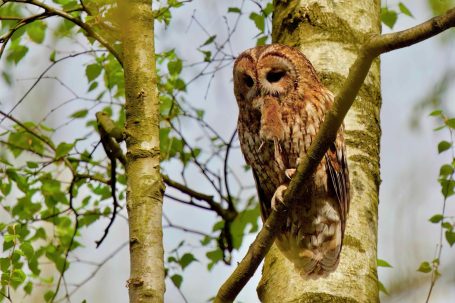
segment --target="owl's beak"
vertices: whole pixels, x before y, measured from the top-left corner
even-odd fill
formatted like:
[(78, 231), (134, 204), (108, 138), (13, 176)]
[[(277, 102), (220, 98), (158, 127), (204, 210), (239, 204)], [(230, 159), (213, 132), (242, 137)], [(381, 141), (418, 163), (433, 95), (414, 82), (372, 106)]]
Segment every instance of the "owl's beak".
[(255, 109), (261, 111), (262, 111), (262, 109), (264, 104), (264, 100), (262, 96), (260, 96), (253, 99), (252, 104), (253, 109)]

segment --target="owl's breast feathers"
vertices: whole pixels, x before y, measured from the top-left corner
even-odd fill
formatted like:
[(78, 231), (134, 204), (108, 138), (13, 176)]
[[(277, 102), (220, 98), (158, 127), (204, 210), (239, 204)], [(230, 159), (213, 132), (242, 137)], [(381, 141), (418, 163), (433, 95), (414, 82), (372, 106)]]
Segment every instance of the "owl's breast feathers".
[[(277, 243), (281, 250), (294, 264), (302, 276), (312, 278), (323, 277), (337, 268), (344, 235), (346, 217), (349, 206), (349, 181), (344, 144), (343, 129), (340, 129), (336, 139), (316, 169), (312, 177), (306, 182), (303, 194), (289, 211), (290, 215), (285, 226), (277, 239)], [(313, 93), (310, 99), (304, 98), (296, 102), (278, 102), (274, 98), (263, 103), (260, 121), (256, 129), (250, 128), (241, 136), (242, 146), (247, 162), (252, 166), (261, 205), (261, 213), (264, 221), (268, 216), (271, 210), (271, 199), (276, 189), (283, 184), (288, 184), (290, 180), (284, 174), (285, 169), (297, 167), (300, 158), (305, 156), (320, 127), (326, 113), (330, 108), (333, 96), (329, 94), (324, 94), (322, 90), (319, 94)], [(242, 123), (238, 124), (251, 125), (251, 123)]]

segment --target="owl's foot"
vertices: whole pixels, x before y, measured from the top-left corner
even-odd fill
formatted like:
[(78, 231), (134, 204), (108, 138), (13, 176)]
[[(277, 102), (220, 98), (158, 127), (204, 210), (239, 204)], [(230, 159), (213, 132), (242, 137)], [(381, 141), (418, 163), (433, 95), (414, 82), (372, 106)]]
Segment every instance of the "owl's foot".
[(285, 172), (285, 176), (290, 180), (291, 180), (293, 176), (296, 172), (296, 169), (294, 168), (289, 168), (291, 169), (286, 169)]
[(274, 211), (278, 211), (277, 207), (278, 203), (284, 204), (284, 194), (287, 189), (287, 186), (285, 185), (280, 185), (276, 190), (272, 198), (271, 202), (271, 206)]
[[(297, 170), (297, 168), (287, 168), (289, 169), (285, 169), (285, 175), (290, 181), (292, 178), (295, 174)], [(299, 157), (296, 162), (296, 167), (300, 164), (301, 160)]]
[(258, 149), (258, 152), (260, 152), (262, 148), (265, 143), (265, 141), (262, 141)]

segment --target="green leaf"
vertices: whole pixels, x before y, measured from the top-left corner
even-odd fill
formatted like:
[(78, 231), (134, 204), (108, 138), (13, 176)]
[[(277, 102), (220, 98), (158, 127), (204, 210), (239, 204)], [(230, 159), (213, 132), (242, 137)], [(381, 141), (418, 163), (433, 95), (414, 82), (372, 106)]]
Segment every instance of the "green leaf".
[(32, 258), (34, 254), (34, 250), (32, 245), (28, 242), (23, 242), (20, 246), (20, 248), (23, 252), (26, 257), (28, 258)]
[(32, 293), (33, 287), (33, 283), (30, 281), (29, 280), (23, 288), (25, 293), (29, 295)]
[(95, 79), (100, 75), (102, 70), (102, 66), (101, 65), (97, 63), (93, 63), (86, 66), (86, 76), (88, 80), (89, 83)]
[(395, 24), (397, 20), (398, 16), (396, 12), (392, 10), (390, 10), (386, 7), (382, 7), (384, 8), (381, 8), (381, 21), (387, 26), (391, 29), (392, 29)]
[[(27, 150), (31, 150), (39, 154), (43, 153), (44, 149), (43, 142), (34, 136), (29, 133), (22, 130), (15, 132), (13, 131), (9, 133), (8, 142), (15, 147), (9, 147), (12, 153), (16, 158), (22, 153), (24, 149)], [(28, 127), (33, 128), (37, 127), (33, 124), (28, 125)]]
[(185, 253), (181, 258), (179, 261), (179, 263), (182, 268), (182, 270), (186, 268), (188, 265), (197, 260), (194, 256), (193, 254), (189, 253)]
[(77, 111), (70, 115), (72, 116), (69, 117), (74, 118), (82, 118), (86, 117), (88, 113), (88, 109), (84, 109)]
[(428, 263), (430, 262), (425, 261), (423, 262), (422, 262), (417, 270), (418, 271), (424, 273), (428, 273), (432, 271), (432, 268), (430, 264)]
[(453, 228), (453, 226), (448, 222), (444, 222), (440, 225), (445, 229), (452, 230)]
[(181, 71), (183, 66), (182, 61), (183, 60), (178, 59), (174, 61), (171, 61), (167, 64), (168, 70), (170, 74), (175, 76), (176, 75), (180, 74)]
[[(230, 226), (230, 229), (233, 240), (233, 247), (237, 249), (241, 247), (243, 240), (244, 235), (248, 233), (252, 233), (257, 231), (258, 229), (259, 207), (259, 203), (255, 203), (256, 207), (251, 209), (247, 209), (239, 213), (235, 219)], [(251, 228), (247, 229), (248, 226), (251, 226)]]
[(38, 163), (30, 161), (27, 161), (26, 164), (28, 168), (34, 169), (39, 167)]
[(186, 83), (181, 79), (179, 78), (175, 80), (174, 84), (174, 88), (177, 90), (181, 91), (185, 91), (186, 89)]
[(250, 19), (254, 22), (256, 26), (262, 34), (264, 32), (265, 26), (265, 18), (264, 16), (254, 12), (250, 14), (249, 19)]
[(266, 17), (270, 15), (272, 13), (274, 8), (273, 3), (274, 2), (269, 2), (263, 10), (262, 12), (263, 12)]
[(14, 269), (11, 275), (11, 277), (10, 282), (14, 289), (15, 289), (26, 280), (26, 274), (20, 269)]
[(206, 253), (207, 258), (211, 261), (208, 265), (208, 269), (211, 270), (215, 264), (221, 260), (222, 260), (223, 256), (223, 254), (221, 250), (217, 248), (216, 250), (212, 251)]
[(177, 259), (173, 256), (169, 256), (167, 261), (170, 263), (178, 263)]
[(180, 288), (181, 285), (183, 281), (183, 277), (180, 275), (176, 274), (172, 276), (171, 275), (171, 279), (174, 285), (178, 288)]
[(446, 128), (446, 125), (442, 125), (442, 126), (437, 127), (432, 130), (434, 131), (438, 131), (443, 129)]
[(28, 25), (26, 30), (28, 35), (33, 42), (40, 44), (44, 41), (46, 29), (47, 27), (45, 22), (38, 20), (33, 22)]
[(409, 9), (401, 2), (399, 2), (398, 7), (399, 5), (400, 12), (410, 17), (414, 17), (413, 16)]
[(447, 120), (446, 119), (445, 123), (447, 126), (453, 129), (455, 129), (455, 118), (452, 118)]
[(229, 7), (228, 9), (228, 13), (236, 13), (241, 14), (241, 9), (237, 7)]
[(444, 13), (445, 12), (449, 9), (453, 7), (455, 3), (454, 4), (455, 1), (451, 0), (429, 0), (428, 2), (432, 10), (434, 15), (439, 15)]
[(389, 295), (389, 294), (386, 288), (382, 282), (378, 280), (378, 283), (379, 291), (381, 291), (387, 295)]
[(441, 192), (443, 196), (447, 198), (448, 197), (452, 196), (454, 193), (455, 181), (450, 179), (441, 179), (441, 178), (438, 180), (441, 185)]
[(219, 221), (213, 225), (212, 231), (222, 230), (224, 227), (224, 221)]
[(449, 142), (445, 141), (441, 141), (440, 143), (439, 141), (438, 148), (438, 152), (441, 153), (451, 148), (452, 146), (453, 145)]
[(50, 55), (49, 59), (51, 62), (55, 62), (56, 51), (54, 50), (53, 50)]
[(203, 119), (205, 112), (204, 110), (200, 109), (196, 109), (195, 112), (196, 110), (196, 114), (199, 119)]
[(204, 56), (204, 62), (210, 62), (212, 58), (212, 53), (211, 51), (197, 50), (200, 51)]
[(434, 215), (428, 220), (432, 223), (437, 223), (441, 222), (444, 218), (445, 217), (441, 214), (437, 214), (435, 215)]
[(205, 46), (214, 42), (216, 38), (216, 35), (212, 35), (214, 36), (210, 36), (200, 47), (201, 47)]
[(73, 148), (74, 144), (71, 144), (63, 142), (57, 146), (55, 154), (55, 158), (59, 159), (60, 158), (68, 154), (71, 149)]
[(54, 295), (54, 292), (50, 290), (48, 291), (44, 294), (44, 298), (45, 302), (49, 302), (53, 299)]
[(259, 38), (258, 37), (256, 44), (256, 46), (265, 45), (266, 42), (268, 38), (268, 36), (263, 36)]
[(13, 82), (12, 83), (12, 79), (10, 73), (9, 73), (6, 71), (2, 71), (2, 77), (4, 80), (8, 85), (9, 86), (11, 86)]
[(5, 234), (3, 238), (4, 240), (4, 242), (15, 242), (17, 240), (18, 236), (13, 234)]
[(40, 275), (41, 271), (39, 267), (38, 261), (38, 257), (36, 256), (35, 256), (30, 259), (26, 260), (28, 261), (28, 266), (32, 273), (38, 276)]
[(8, 56), (7, 54), (7, 59), (10, 63), (11, 61), (14, 62), (16, 64), (23, 59), (27, 52), (28, 52), (28, 48), (22, 45), (12, 43), (9, 49)]
[(453, 165), (445, 164), (440, 167), (440, 171), (439, 175), (443, 177), (446, 176), (452, 175), (454, 171), (454, 168), (451, 166)]
[(207, 236), (206, 236), (200, 241), (201, 245), (206, 246), (210, 243), (211, 243), (212, 239), (211, 237)]
[(446, 239), (450, 246), (453, 246), (455, 242), (455, 232), (451, 230), (447, 230), (445, 233)]
[(99, 82), (95, 81), (91, 83), (87, 91), (89, 92), (93, 90), (98, 87), (98, 83)]
[(388, 267), (392, 268), (392, 266), (386, 261), (381, 259), (377, 259), (377, 266), (380, 267)]
[(442, 114), (442, 110), (436, 110), (432, 111), (429, 115), (430, 116), (440, 116)]

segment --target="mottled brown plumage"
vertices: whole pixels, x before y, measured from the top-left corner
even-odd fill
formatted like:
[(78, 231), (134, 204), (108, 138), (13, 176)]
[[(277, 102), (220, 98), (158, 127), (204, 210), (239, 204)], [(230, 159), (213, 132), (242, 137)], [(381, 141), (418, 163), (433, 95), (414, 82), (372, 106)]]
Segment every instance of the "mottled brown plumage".
[[(302, 53), (294, 48), (277, 44), (260, 46), (247, 50), (239, 55), (234, 65), (234, 91), (239, 107), (238, 130), (241, 145), (246, 161), (252, 168), (257, 187), (263, 221), (267, 218), (274, 204), (279, 202), (298, 164), (299, 159), (305, 155), (317, 133), (326, 113), (333, 103), (333, 94), (322, 86), (312, 65)], [(314, 278), (325, 276), (337, 268), (341, 250), (350, 198), (349, 193), (349, 180), (342, 126), (334, 142), (310, 179), (306, 181), (304, 193), (289, 211), (287, 222), (277, 238), (276, 243), (284, 255), (294, 263), (296, 269), (303, 277)]]

